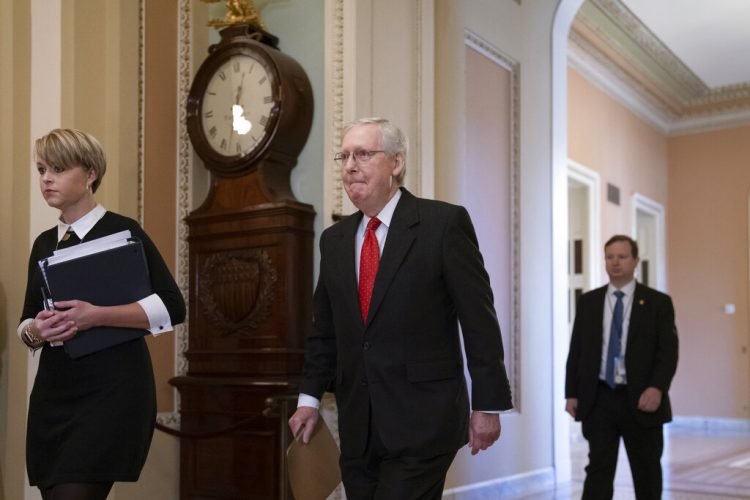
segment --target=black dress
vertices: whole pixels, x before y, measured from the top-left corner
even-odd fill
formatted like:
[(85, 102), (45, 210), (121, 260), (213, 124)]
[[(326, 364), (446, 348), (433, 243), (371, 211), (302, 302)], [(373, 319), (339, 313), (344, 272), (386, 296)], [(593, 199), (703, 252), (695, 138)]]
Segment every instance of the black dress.
[[(73, 361), (61, 347), (53, 347), (47, 344), (43, 347), (29, 405), (26, 454), (30, 485), (45, 488), (61, 483), (89, 482), (136, 481), (145, 462), (152, 438), (156, 414), (155, 386), (149, 352), (144, 339), (140, 338)], [(153, 290), (165, 304), (173, 325), (181, 323), (185, 316), (184, 300), (164, 261), (153, 243), (135, 220), (107, 211), (85, 237), (87, 241), (127, 229), (143, 242)], [(57, 227), (41, 233), (35, 241), (31, 252), (24, 308), (21, 320), (35, 317), (42, 308), (42, 278), (37, 263), (39, 259), (50, 256), (57, 245)]]

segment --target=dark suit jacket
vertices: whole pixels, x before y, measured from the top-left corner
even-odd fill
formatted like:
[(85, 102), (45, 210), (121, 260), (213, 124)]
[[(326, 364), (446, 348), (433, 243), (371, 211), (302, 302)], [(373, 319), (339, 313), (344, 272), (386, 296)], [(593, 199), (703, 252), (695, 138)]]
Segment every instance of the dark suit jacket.
[[(678, 343), (672, 302), (670, 296), (636, 283), (630, 318), (625, 356), (628, 398), (636, 421), (643, 426), (659, 425), (672, 419), (672, 415), (668, 391), (677, 366), (678, 352)], [(582, 295), (579, 300), (571, 340), (566, 372), (566, 398), (578, 398), (577, 420), (585, 420), (594, 405), (599, 380), (603, 343), (603, 318), (607, 285)], [(662, 403), (655, 413), (647, 413), (637, 409), (638, 400), (646, 387), (656, 387), (663, 392)]]
[(489, 282), (468, 213), (463, 207), (417, 198), (402, 188), (402, 194), (392, 218), (374, 287), (367, 323), (363, 324), (359, 307), (355, 260), (355, 233), (363, 215), (359, 212), (347, 217), (323, 232), (320, 241), (320, 274), (314, 297), (313, 331), (308, 338), (307, 353), (301, 392), (319, 398), (334, 379), (339, 415), (339, 428), (342, 451), (346, 456), (358, 456), (364, 452), (371, 418), (389, 452), (420, 456), (454, 452), (468, 441), (469, 402), (463, 367), (458, 324), (460, 319), (471, 381), (473, 408), (477, 410), (503, 410), (512, 408), (510, 389), (503, 361), (503, 347)]

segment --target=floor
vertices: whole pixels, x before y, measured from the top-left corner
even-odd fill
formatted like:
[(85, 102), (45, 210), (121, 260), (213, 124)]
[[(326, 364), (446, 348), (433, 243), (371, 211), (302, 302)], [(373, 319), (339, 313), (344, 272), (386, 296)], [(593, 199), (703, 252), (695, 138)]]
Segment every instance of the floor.
[[(664, 478), (664, 489), (663, 500), (717, 500), (750, 499), (750, 434), (726, 431), (718, 432), (708, 432), (691, 429), (675, 429), (667, 427), (665, 434), (665, 452), (662, 459)], [(570, 484), (559, 486), (553, 491), (523, 497), (524, 500), (571, 500), (580, 498), (588, 450), (586, 442), (575, 430), (571, 449), (572, 457), (572, 480)], [(615, 483), (615, 500), (630, 500), (635, 498), (626, 454), (621, 445)]]

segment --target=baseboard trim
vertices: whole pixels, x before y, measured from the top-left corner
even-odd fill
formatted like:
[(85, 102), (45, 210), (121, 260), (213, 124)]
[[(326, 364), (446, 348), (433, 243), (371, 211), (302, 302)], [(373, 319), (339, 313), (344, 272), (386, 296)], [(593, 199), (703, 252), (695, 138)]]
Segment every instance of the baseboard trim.
[(727, 432), (736, 433), (750, 433), (750, 419), (719, 418), (715, 417), (679, 416), (675, 416), (672, 422), (666, 426), (667, 432), (671, 429), (678, 430), (691, 430), (715, 433)]
[(448, 489), (443, 492), (443, 500), (487, 500), (501, 498), (510, 498), (524, 496), (552, 489), (554, 488), (554, 468), (545, 468), (537, 470), (473, 484)]

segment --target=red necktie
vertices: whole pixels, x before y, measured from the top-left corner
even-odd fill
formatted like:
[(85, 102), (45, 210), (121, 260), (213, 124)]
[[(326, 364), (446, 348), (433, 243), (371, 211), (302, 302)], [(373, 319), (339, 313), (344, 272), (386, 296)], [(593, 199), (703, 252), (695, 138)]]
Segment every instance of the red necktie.
[(359, 288), (360, 306), (363, 320), (366, 324), (369, 308), (373, 287), (379, 264), (379, 246), (375, 231), (382, 222), (376, 218), (372, 218), (368, 223), (360, 257)]

